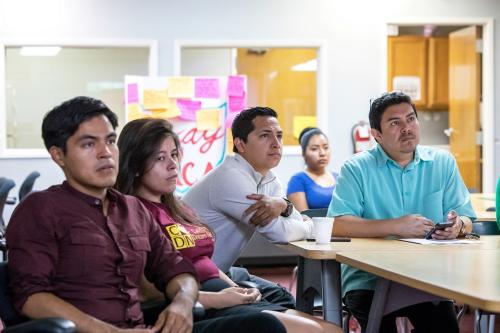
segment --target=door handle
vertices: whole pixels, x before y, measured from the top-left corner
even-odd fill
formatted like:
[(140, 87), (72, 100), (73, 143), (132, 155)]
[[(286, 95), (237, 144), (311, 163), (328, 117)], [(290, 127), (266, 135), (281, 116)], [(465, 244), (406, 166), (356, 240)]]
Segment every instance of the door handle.
[(451, 137), (452, 134), (454, 130), (451, 126), (450, 128), (448, 128), (444, 130), (444, 134), (449, 137)]

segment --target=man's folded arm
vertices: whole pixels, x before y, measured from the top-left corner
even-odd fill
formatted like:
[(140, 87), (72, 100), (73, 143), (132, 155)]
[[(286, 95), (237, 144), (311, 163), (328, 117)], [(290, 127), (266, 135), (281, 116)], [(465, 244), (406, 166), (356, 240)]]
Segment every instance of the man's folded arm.
[[(253, 212), (245, 216), (244, 211), (257, 201), (249, 199), (246, 196), (257, 192), (250, 180), (240, 177), (237, 187), (233, 182), (218, 183), (210, 189), (210, 194), (211, 204), (218, 210), (238, 221), (245, 224), (250, 224), (250, 220), (253, 215)], [(263, 227), (257, 227), (257, 231), (267, 238), (270, 242), (281, 243), (304, 239), (312, 235), (312, 221), (303, 221), (302, 217), (299, 212), (294, 209), (292, 214), (287, 218), (280, 216), (275, 219), (269, 224)]]

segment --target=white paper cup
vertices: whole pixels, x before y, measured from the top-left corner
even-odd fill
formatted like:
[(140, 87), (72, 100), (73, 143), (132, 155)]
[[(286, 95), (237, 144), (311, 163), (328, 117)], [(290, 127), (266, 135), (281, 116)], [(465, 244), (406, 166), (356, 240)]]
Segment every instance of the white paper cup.
[(326, 244), (330, 243), (330, 241), (332, 234), (332, 229), (334, 221), (334, 217), (313, 217), (314, 235), (317, 244)]

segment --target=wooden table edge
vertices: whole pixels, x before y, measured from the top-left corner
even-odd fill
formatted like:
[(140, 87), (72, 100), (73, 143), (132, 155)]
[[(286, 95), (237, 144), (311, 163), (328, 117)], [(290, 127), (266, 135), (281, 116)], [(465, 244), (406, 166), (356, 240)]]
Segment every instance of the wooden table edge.
[[(370, 273), (384, 278), (391, 281), (395, 282), (442, 297), (456, 300), (456, 301), (476, 307), (488, 312), (500, 313), (500, 302), (492, 300), (477, 299), (469, 295), (464, 294), (459, 291), (454, 291), (440, 286), (436, 286), (432, 284), (402, 275), (396, 272), (388, 272), (381, 270), (375, 266), (369, 265), (348, 257), (350, 253), (341, 251), (337, 253), (336, 260), (340, 263), (349, 265)], [(399, 278), (396, 280), (393, 278), (395, 277)]]

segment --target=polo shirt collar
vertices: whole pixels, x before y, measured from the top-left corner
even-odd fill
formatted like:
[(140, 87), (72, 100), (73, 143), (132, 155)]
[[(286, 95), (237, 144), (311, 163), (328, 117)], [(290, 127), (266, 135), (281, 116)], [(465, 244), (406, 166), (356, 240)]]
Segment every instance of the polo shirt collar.
[(235, 161), (239, 164), (240, 164), (241, 168), (247, 172), (254, 179), (257, 184), (265, 184), (275, 179), (276, 178), (274, 174), (271, 170), (264, 176), (260, 173), (256, 171), (250, 163), (238, 153), (235, 153), (234, 156)]
[[(417, 145), (414, 156), (413, 162), (410, 163), (417, 164), (421, 161), (432, 161), (434, 157), (430, 155), (428, 151), (421, 146)], [(390, 158), (381, 146), (381, 145), (377, 143), (376, 146), (376, 154), (377, 166), (380, 167), (385, 166), (388, 161), (392, 161), (393, 163), (397, 164), (395, 161)]]

